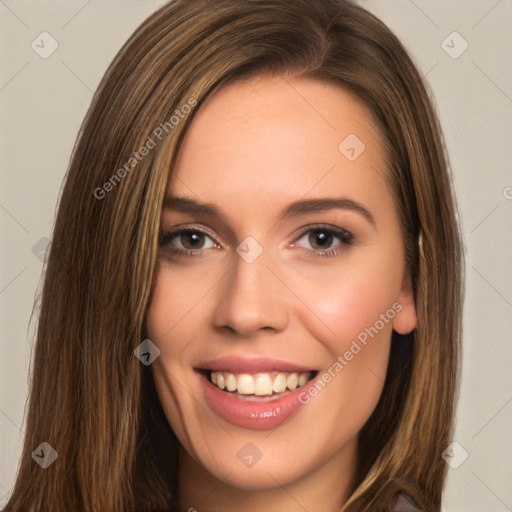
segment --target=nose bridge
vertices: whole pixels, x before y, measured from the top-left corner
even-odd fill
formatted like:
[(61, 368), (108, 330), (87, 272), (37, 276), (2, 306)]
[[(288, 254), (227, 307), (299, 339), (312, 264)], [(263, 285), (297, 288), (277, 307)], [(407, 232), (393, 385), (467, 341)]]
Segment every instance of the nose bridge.
[(267, 267), (268, 257), (263, 251), (257, 256), (249, 240), (247, 247), (242, 243), (237, 249), (237, 254), (234, 260), (234, 267), (227, 277), (217, 304), (214, 321), (217, 327), (226, 326), (244, 336), (248, 336), (262, 328), (283, 329), (287, 323), (287, 308), (285, 295), (279, 282)]

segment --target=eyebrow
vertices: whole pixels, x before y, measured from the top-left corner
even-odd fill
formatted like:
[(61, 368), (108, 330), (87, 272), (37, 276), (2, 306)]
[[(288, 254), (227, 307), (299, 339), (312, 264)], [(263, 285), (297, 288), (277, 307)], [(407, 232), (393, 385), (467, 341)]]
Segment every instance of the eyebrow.
[[(278, 218), (281, 220), (311, 213), (327, 211), (333, 209), (338, 209), (349, 210), (358, 213), (368, 221), (372, 226), (376, 226), (374, 217), (370, 211), (361, 204), (351, 199), (345, 198), (328, 197), (313, 199), (296, 201), (288, 205), (279, 212)], [(217, 207), (209, 203), (204, 203), (188, 197), (182, 196), (167, 196), (164, 201), (164, 209), (172, 210), (184, 213), (189, 213), (216, 217), (224, 219)]]

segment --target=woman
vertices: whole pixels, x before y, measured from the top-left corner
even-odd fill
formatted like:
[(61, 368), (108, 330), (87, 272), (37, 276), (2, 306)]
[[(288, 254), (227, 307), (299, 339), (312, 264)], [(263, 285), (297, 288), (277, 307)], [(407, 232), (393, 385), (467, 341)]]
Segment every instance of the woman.
[(440, 453), (450, 444), (458, 376), (462, 284), (460, 240), (455, 205), (439, 124), (420, 75), (400, 43), (378, 19), (348, 0), (264, 0), (170, 1), (141, 25), (117, 55), (101, 83), (81, 129), (66, 178), (46, 268), (23, 455), (13, 495), (4, 510), (134, 510), (339, 510), (348, 511), (440, 510), (446, 467)]

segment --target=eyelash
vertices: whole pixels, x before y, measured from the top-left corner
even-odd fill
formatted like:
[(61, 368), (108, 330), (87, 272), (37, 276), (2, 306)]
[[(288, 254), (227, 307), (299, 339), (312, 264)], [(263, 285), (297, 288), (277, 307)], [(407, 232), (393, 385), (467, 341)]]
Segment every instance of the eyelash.
[[(159, 247), (165, 247), (166, 250), (179, 257), (193, 257), (203, 253), (206, 249), (198, 249), (194, 250), (177, 248), (170, 245), (171, 240), (181, 235), (192, 233), (204, 235), (211, 238), (217, 249), (221, 247), (216, 243), (212, 235), (208, 232), (199, 228), (187, 227), (167, 232), (161, 233), (159, 237)], [(348, 231), (342, 228), (328, 225), (313, 225), (302, 231), (296, 239), (298, 241), (305, 235), (314, 231), (320, 231), (331, 234), (334, 238), (338, 238), (343, 246), (353, 245), (354, 241), (354, 236)], [(343, 251), (343, 247), (337, 247), (339, 248), (326, 250), (304, 249), (310, 253), (312, 257), (330, 257), (338, 255)]]

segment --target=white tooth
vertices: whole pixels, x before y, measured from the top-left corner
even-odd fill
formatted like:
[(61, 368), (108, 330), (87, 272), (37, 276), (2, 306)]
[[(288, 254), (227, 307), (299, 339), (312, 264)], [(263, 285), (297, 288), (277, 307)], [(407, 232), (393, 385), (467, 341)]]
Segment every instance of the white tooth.
[(237, 387), (236, 379), (233, 373), (227, 373), (225, 379), (225, 384), (228, 391), (235, 391)]
[(273, 384), (273, 391), (276, 393), (280, 393), (285, 391), (286, 387), (286, 375), (282, 373), (279, 373), (276, 377)]
[(297, 373), (291, 373), (287, 378), (287, 385), (288, 389), (292, 390), (296, 389), (298, 382), (298, 377)]
[(308, 379), (309, 375), (309, 373), (301, 373), (299, 376), (298, 381), (298, 385), (299, 387), (305, 385)]
[(216, 372), (211, 372), (211, 382), (214, 384), (218, 383), (217, 382), (217, 376)]
[(225, 380), (223, 375), (221, 372), (217, 372), (217, 387), (221, 388), (219, 389), (224, 389), (225, 387)]
[(259, 396), (270, 395), (272, 394), (273, 387), (272, 384), (272, 380), (268, 372), (263, 374), (258, 374), (255, 380), (255, 389), (254, 393)]
[(255, 385), (254, 380), (252, 376), (247, 374), (242, 374), (238, 376), (237, 387), (239, 394), (254, 394), (255, 389)]

